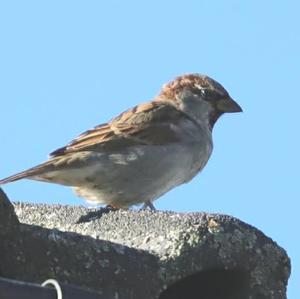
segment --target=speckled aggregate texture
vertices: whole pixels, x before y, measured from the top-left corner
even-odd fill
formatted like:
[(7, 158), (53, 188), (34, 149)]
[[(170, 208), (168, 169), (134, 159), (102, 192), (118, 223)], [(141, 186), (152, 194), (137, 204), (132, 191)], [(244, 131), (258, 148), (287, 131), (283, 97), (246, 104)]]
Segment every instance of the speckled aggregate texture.
[[(144, 298), (179, 298), (180, 291), (174, 291), (177, 295), (169, 295), (178, 285), (184, 285), (186, 278), (193, 277), (197, 284), (189, 288), (191, 295), (185, 298), (199, 298), (192, 295), (197, 292), (212, 292), (203, 289), (196, 275), (200, 275), (203, 282), (209, 275), (215, 290), (219, 283), (217, 276), (221, 273), (225, 276), (243, 277), (243, 282), (234, 283), (229, 287), (240, 289), (222, 291), (223, 296), (218, 298), (260, 298), (279, 299), (286, 298), (286, 286), (290, 271), (290, 262), (284, 250), (258, 230), (230, 216), (204, 213), (182, 213), (151, 211), (126, 211), (122, 210), (110, 212), (87, 222), (77, 223), (81, 216), (91, 211), (79, 206), (39, 205), (16, 203), (15, 210), (20, 222), (13, 243), (10, 238), (11, 251), (2, 253), (15, 258), (8, 258), (15, 268), (11, 268), (5, 263), (0, 266), (0, 272), (8, 277), (37, 282), (52, 278), (96, 290), (108, 298)], [(205, 298), (217, 298), (216, 296), (207, 294)]]

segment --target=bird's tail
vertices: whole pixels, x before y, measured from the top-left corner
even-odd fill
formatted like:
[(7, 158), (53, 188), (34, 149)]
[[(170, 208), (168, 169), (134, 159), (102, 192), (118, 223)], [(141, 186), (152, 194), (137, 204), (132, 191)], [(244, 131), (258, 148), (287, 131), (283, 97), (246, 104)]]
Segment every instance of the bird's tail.
[(1, 185), (19, 180), (25, 178), (30, 178), (41, 174), (49, 170), (49, 167), (51, 167), (51, 163), (48, 163), (51, 161), (47, 161), (47, 162), (40, 164), (34, 167), (29, 169), (0, 180), (0, 185)]

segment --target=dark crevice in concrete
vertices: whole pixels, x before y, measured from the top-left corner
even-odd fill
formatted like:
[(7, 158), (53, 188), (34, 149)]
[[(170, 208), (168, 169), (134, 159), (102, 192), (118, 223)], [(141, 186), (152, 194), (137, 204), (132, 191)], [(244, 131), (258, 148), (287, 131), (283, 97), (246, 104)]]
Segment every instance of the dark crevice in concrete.
[(171, 285), (160, 295), (159, 299), (223, 299), (239, 299), (248, 298), (249, 290), (249, 279), (247, 274), (240, 270), (234, 270), (215, 269), (211, 270), (203, 271), (187, 277)]

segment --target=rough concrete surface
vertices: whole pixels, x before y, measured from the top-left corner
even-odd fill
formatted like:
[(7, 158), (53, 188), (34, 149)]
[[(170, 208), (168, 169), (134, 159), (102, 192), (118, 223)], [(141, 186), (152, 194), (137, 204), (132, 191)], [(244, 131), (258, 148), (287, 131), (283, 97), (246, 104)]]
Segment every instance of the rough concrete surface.
[(16, 227), (17, 220), (12, 217), (11, 226), (15, 228), (13, 233), (9, 231), (0, 244), (0, 272), (2, 276), (33, 282), (40, 282), (48, 278), (55, 278), (61, 281), (96, 290), (107, 298), (140, 298), (144, 299), (157, 298), (204, 298), (208, 299), (219, 298), (255, 298), (281, 299), (286, 298), (286, 286), (290, 271), (290, 261), (284, 250), (258, 230), (231, 216), (202, 213), (182, 213), (151, 211), (113, 211), (85, 222), (77, 223), (81, 216), (91, 212), (91, 210), (76, 206), (40, 205), (17, 203), (13, 206), (20, 222)]

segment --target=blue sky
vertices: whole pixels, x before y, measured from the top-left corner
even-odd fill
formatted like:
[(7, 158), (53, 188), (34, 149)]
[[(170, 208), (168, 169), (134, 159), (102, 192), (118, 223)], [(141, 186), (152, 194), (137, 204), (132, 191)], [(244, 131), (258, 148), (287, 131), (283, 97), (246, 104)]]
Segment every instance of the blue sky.
[[(205, 211), (231, 214), (257, 227), (286, 249), (292, 260), (292, 275), (289, 282), (288, 293), (290, 299), (298, 299), (300, 276), (299, 208), (299, 126), (300, 42), (299, 1), (155, 1), (0, 1), (0, 68), (1, 140), (0, 177), (4, 177), (37, 164), (45, 160), (48, 153), (66, 143), (83, 131), (97, 124), (107, 121), (116, 114), (140, 102), (148, 101), (157, 94), (162, 84), (183, 73), (196, 72), (207, 74), (221, 82), (243, 108), (245, 113), (222, 116), (214, 129), (214, 152), (205, 170), (190, 183), (173, 190), (156, 202), (156, 208), (163, 210), (186, 211)], [(73, 204), (79, 205), (84, 202), (65, 187), (30, 181), (21, 181), (4, 187), (11, 200), (50, 203)]]

